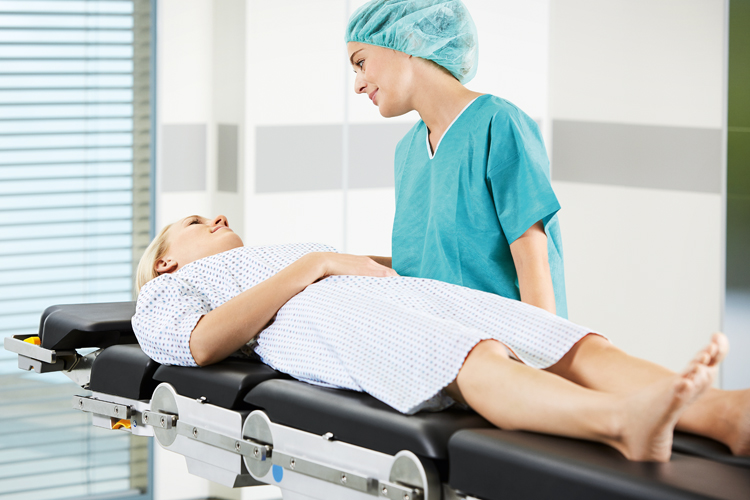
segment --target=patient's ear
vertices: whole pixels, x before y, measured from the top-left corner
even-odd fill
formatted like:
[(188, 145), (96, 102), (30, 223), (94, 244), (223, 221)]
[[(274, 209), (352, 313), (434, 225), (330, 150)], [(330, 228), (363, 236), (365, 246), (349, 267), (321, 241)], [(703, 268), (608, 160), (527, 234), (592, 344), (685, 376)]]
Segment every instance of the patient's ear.
[(171, 258), (167, 257), (160, 259), (156, 262), (155, 266), (155, 270), (160, 274), (168, 274), (174, 272), (178, 267), (178, 263), (172, 260)]

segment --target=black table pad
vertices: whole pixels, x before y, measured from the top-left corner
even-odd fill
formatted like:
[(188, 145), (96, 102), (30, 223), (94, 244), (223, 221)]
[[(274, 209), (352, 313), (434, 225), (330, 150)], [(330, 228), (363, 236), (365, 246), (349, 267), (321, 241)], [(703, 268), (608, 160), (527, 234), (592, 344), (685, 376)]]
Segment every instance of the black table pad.
[(673, 444), (673, 451), (705, 458), (719, 462), (749, 469), (747, 474), (750, 474), (750, 457), (746, 456), (734, 456), (726, 445), (711, 439), (692, 434), (680, 432), (675, 432)]
[(281, 378), (286, 376), (256, 360), (246, 359), (230, 358), (219, 363), (203, 367), (187, 367), (162, 365), (156, 371), (154, 377), (158, 382), (166, 382), (172, 385), (180, 395), (196, 399), (205, 397), (207, 403), (230, 409), (254, 409), (251, 405), (242, 400), (252, 388), (263, 382), (276, 378)]
[(675, 452), (668, 463), (648, 463), (628, 461), (615, 450), (603, 444), (518, 431), (505, 431), (497, 429), (460, 430), (450, 439), (450, 485), (457, 489), (486, 500), (514, 499), (537, 500), (552, 498), (559, 499), (665, 500), (712, 499), (737, 500), (750, 498), (750, 476), (745, 469)]
[(487, 421), (473, 412), (456, 409), (450, 409), (439, 412), (421, 412), (408, 417), (365, 393), (320, 387), (293, 380), (269, 380), (252, 389), (244, 399), (249, 403), (263, 409), (273, 422), (320, 435), (331, 432), (337, 440), (389, 454), (394, 454), (402, 450), (409, 450), (424, 457), (434, 459), (446, 459), (448, 455), (447, 443), (451, 435), (460, 429), (492, 427)]
[(102, 350), (93, 362), (90, 380), (90, 390), (137, 400), (149, 400), (157, 384), (153, 377), (160, 365), (148, 357), (137, 344), (125, 344), (111, 346)]
[(40, 322), (39, 333), (42, 348), (57, 350), (70, 350), (81, 348), (97, 347), (102, 348), (116, 344), (137, 343), (132, 327), (131, 319), (135, 312), (135, 302), (117, 302), (113, 303), (70, 304), (50, 306), (43, 312)]

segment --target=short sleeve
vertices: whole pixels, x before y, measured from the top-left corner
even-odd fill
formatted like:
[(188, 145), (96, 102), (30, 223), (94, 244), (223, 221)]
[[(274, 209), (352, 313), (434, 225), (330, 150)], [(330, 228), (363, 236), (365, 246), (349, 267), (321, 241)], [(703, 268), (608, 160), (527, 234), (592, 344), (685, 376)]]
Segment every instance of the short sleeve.
[(141, 290), (138, 297), (135, 314), (132, 319), (133, 328), (142, 350), (151, 358), (161, 364), (185, 366), (198, 366), (190, 351), (190, 336), (200, 318), (211, 310), (208, 300), (190, 284), (170, 275), (164, 275), (147, 283)]
[(542, 220), (545, 226), (560, 208), (549, 178), (549, 162), (543, 142), (536, 123), (517, 109), (517, 113), (498, 112), (493, 118), (489, 156), (487, 167), (487, 184), (493, 199), (498, 219), (509, 244), (513, 242), (538, 221)]

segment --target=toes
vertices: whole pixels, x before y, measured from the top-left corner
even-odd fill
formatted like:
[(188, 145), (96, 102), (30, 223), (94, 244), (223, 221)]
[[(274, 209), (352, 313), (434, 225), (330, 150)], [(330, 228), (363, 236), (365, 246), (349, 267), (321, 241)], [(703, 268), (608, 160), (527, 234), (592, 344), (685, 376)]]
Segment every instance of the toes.
[(716, 351), (713, 357), (714, 364), (717, 364), (723, 361), (727, 354), (729, 350), (729, 342), (727, 338), (723, 333), (719, 332), (715, 332), (712, 336), (712, 346), (714, 346)]
[(726, 336), (723, 333), (717, 332), (712, 335), (711, 341), (708, 345), (697, 353), (691, 364), (698, 364), (710, 367), (716, 366), (722, 362), (728, 352), (729, 346)]
[(719, 353), (719, 346), (717, 342), (715, 342), (712, 338), (712, 342), (709, 345), (707, 349), (707, 354), (709, 355), (709, 359), (706, 361), (709, 363), (714, 362)]
[(697, 365), (694, 374), (691, 378), (694, 385), (693, 390), (694, 396), (697, 396), (705, 391), (713, 382), (713, 371), (708, 367), (704, 365)]
[(691, 372), (687, 372), (675, 382), (674, 390), (676, 395), (681, 398), (687, 397), (692, 391), (692, 385), (693, 387)]
[(704, 364), (693, 364), (685, 371), (675, 387), (677, 394), (681, 397), (690, 399), (695, 397), (702, 393), (705, 389), (709, 387), (713, 381), (712, 370)]
[(712, 359), (712, 355), (710, 351), (710, 346), (697, 353), (692, 363), (693, 364), (699, 364), (706, 365), (710, 363)]
[(701, 360), (703, 357), (700, 353), (688, 366), (683, 372), (682, 375), (683, 378), (692, 379), (695, 375), (697, 371), (699, 366), (706, 366)]

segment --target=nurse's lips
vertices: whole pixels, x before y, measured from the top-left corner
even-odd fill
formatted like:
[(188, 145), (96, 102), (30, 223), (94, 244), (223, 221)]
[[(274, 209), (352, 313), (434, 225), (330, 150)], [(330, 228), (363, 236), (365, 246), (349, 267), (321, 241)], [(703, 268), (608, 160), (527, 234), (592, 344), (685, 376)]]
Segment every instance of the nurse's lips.
[(374, 102), (374, 99), (379, 89), (376, 89), (375, 91), (368, 95), (370, 99)]

